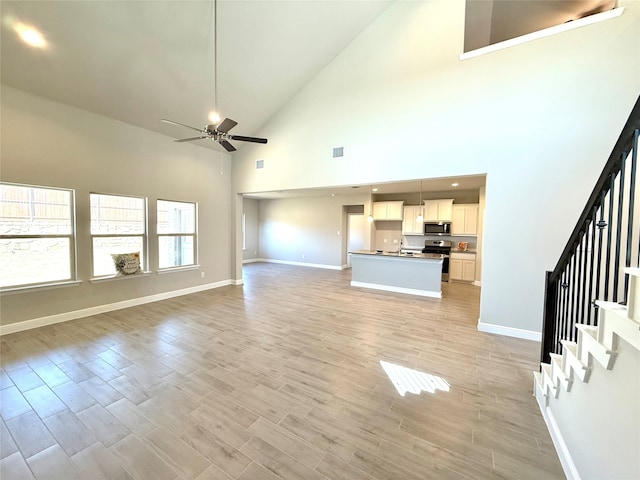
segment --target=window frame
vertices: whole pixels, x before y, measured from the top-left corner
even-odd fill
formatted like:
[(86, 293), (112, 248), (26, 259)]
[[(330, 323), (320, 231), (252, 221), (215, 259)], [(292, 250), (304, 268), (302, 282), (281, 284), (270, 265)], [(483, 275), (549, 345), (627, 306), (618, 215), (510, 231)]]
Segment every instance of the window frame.
[(68, 188), (7, 182), (1, 181), (0, 185), (45, 190), (63, 191), (69, 193), (69, 218), (71, 230), (69, 234), (42, 234), (38, 235), (28, 234), (0, 234), (0, 239), (31, 239), (64, 238), (69, 240), (69, 278), (50, 280), (40, 282), (22, 283), (3, 286), (0, 286), (0, 293), (8, 292), (58, 286), (65, 286), (79, 283), (77, 271), (77, 236), (76, 207), (75, 190)]
[[(137, 274), (126, 276), (119, 276), (115, 273), (111, 274), (99, 275), (95, 275), (95, 265), (94, 242), (94, 238), (142, 237), (142, 260), (140, 267), (143, 273), (149, 273), (149, 258), (148, 237), (149, 233), (148, 222), (148, 198), (144, 196), (98, 192), (89, 192), (89, 223), (90, 249), (91, 253), (90, 257), (91, 276), (91, 280), (97, 280), (115, 278), (127, 278), (141, 276)], [(91, 195), (96, 195), (116, 197), (133, 198), (143, 201), (143, 221), (144, 233), (140, 234), (115, 234), (111, 233), (107, 234), (93, 234), (91, 230), (91, 224), (93, 220), (91, 209)]]
[[(157, 253), (158, 267), (158, 273), (169, 272), (169, 271), (191, 269), (195, 268), (199, 266), (198, 249), (198, 202), (194, 201), (175, 200), (164, 198), (158, 198), (156, 201), (156, 230), (158, 254)], [(166, 202), (193, 205), (193, 221), (193, 233), (160, 233), (158, 227), (160, 207), (159, 206), (159, 202)], [(175, 266), (160, 267), (160, 259), (161, 253), (160, 242), (162, 237), (187, 237), (191, 236), (193, 240), (193, 263)]]

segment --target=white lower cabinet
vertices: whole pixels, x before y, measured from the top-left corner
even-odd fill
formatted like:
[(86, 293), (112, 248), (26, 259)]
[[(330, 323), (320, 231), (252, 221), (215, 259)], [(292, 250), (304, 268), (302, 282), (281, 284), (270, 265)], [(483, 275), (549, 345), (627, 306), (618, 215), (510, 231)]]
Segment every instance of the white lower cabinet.
[(470, 282), (476, 281), (475, 280), (476, 255), (473, 253), (455, 253), (455, 252), (450, 255), (449, 276), (450, 280), (454, 280)]

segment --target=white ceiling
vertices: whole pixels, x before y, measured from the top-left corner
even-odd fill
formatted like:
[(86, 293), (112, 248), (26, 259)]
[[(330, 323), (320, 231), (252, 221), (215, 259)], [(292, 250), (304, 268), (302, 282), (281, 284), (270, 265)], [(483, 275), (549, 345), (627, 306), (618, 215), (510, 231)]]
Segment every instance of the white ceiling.
[[(475, 175), (471, 176), (418, 179), (402, 182), (393, 182), (370, 185), (354, 185), (307, 189), (297, 189), (246, 194), (247, 197), (261, 199), (270, 199), (304, 197), (335, 196), (343, 197), (347, 196), (377, 194), (375, 195), (426, 192), (453, 192), (463, 190), (479, 190), (486, 182), (486, 175)], [(458, 186), (452, 186), (455, 182)]]
[[(50, 99), (176, 138), (191, 137), (193, 132), (181, 127), (162, 123), (160, 119), (165, 118), (200, 128), (207, 123), (207, 114), (212, 109), (214, 92), (213, 27), (213, 0), (133, 0), (129, 1), (73, 0), (18, 1), (2, 0), (0, 4), (0, 80), (5, 84)], [(238, 121), (238, 126), (230, 133), (252, 136), (314, 77), (391, 4), (394, 0), (218, 0), (218, 106), (222, 114)], [(610, 0), (565, 1), (561, 0), (496, 1), (482, 3), (509, 4), (509, 14), (503, 17), (504, 28), (512, 28), (519, 18), (517, 6), (530, 7), (532, 3), (555, 4), (564, 9), (568, 4), (591, 4)], [(49, 45), (39, 51), (23, 44), (12, 28), (18, 21), (41, 31)], [(268, 198), (307, 194), (347, 194), (356, 190), (346, 186), (323, 191), (299, 192), (295, 191), (263, 193)], [(382, 193), (418, 191), (417, 182), (378, 185)], [(424, 182), (424, 190), (447, 191), (454, 179), (430, 180)], [(197, 144), (219, 150), (216, 143), (201, 139)], [(493, 35), (498, 35), (502, 27), (494, 21), (490, 27)], [(474, 179), (474, 189), (484, 183), (484, 176)]]
[[(163, 117), (200, 128), (207, 123), (207, 115), (213, 106), (214, 86), (213, 33), (213, 0), (193, 1), (23, 1), (2, 0), (0, 4), (2, 20), (0, 45), (2, 83), (57, 101), (177, 138), (192, 137), (190, 130), (159, 122)], [(220, 112), (240, 123), (231, 133), (252, 135), (393, 2), (386, 0), (349, 1), (285, 0), (270, 1), (218, 0), (218, 104)], [(23, 44), (11, 27), (17, 22), (30, 25), (41, 31), (48, 43), (47, 49), (37, 50)], [(214, 142), (203, 140), (200, 145), (219, 148)]]

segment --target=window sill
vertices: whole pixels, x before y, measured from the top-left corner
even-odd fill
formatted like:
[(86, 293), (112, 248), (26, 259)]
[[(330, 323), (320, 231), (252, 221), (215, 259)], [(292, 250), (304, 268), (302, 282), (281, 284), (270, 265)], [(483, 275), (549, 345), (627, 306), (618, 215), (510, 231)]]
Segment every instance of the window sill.
[(176, 267), (167, 268), (159, 270), (156, 271), (157, 274), (162, 274), (178, 272), (182, 271), (197, 270), (201, 268), (201, 265), (197, 264), (193, 265), (191, 265)]
[(126, 275), (122, 275), (120, 276), (114, 275), (90, 278), (89, 281), (92, 283), (97, 283), (113, 281), (119, 281), (117, 280), (136, 278), (150, 276), (152, 272), (148, 271), (144, 271), (144, 272), (136, 274)]
[(72, 281), (66, 281), (36, 285), (22, 286), (14, 287), (0, 288), (0, 294), (4, 295), (9, 294), (14, 294), (32, 292), (53, 289), (68, 287), (72, 287), (79, 286), (82, 282), (78, 280)]

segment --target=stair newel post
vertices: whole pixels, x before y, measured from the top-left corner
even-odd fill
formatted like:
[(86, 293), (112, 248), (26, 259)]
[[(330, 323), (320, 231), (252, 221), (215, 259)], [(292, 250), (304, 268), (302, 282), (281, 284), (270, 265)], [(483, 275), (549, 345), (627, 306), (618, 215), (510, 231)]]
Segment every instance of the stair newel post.
[(552, 272), (547, 271), (545, 278), (545, 293), (543, 317), (543, 326), (541, 348), (541, 362), (546, 363), (550, 363), (550, 353), (554, 351), (556, 342), (556, 324), (558, 280), (552, 278)]

